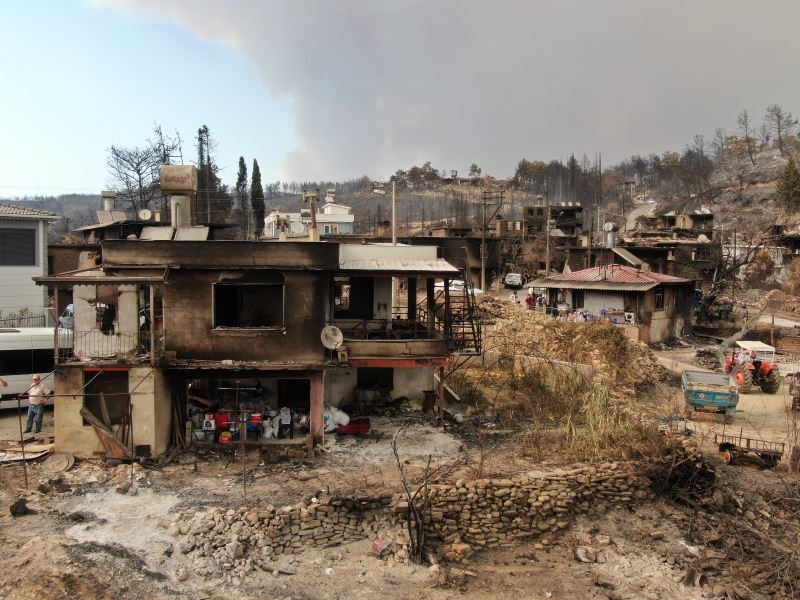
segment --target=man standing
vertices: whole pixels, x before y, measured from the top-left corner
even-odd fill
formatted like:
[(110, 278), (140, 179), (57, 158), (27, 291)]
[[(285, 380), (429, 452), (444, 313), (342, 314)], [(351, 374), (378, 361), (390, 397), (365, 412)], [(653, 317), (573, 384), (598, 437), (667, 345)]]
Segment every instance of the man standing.
[(35, 420), (36, 434), (41, 431), (43, 418), (44, 406), (48, 396), (53, 393), (46, 386), (41, 383), (40, 375), (34, 374), (32, 378), (32, 385), (28, 391), (28, 401), (29, 403), (25, 433), (30, 433)]

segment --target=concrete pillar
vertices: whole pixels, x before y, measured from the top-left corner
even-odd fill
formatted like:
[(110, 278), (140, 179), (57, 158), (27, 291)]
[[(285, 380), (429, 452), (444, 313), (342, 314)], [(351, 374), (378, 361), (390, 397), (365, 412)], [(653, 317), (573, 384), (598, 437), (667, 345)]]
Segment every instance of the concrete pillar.
[(426, 279), (426, 293), (427, 297), (426, 301), (427, 309), (427, 322), (426, 327), (429, 331), (433, 331), (435, 327), (435, 282), (434, 278), (430, 277)]
[(439, 375), (439, 386), (438, 390), (439, 402), (439, 409), (438, 422), (440, 425), (443, 424), (444, 416), (444, 411), (446, 399), (445, 396), (445, 385), (444, 381), (445, 375), (445, 369), (442, 367), (440, 367), (438, 377)]
[(310, 428), (310, 432), (314, 444), (321, 444), (323, 440), (323, 433), (324, 387), (324, 371), (313, 373), (311, 377), (311, 392), (309, 422)]
[(409, 320), (416, 320), (417, 288), (417, 278), (408, 278), (407, 282), (408, 286), (407, 293), (408, 293), (407, 304), (407, 312)]

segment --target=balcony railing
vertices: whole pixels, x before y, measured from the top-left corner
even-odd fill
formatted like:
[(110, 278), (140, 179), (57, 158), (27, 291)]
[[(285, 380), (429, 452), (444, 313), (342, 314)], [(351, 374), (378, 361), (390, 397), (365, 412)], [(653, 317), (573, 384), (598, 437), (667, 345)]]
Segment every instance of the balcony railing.
[(386, 320), (375, 320), (367, 319), (361, 320), (343, 319), (330, 322), (342, 331), (345, 340), (433, 340), (442, 338), (441, 332), (428, 328), (426, 322), (419, 320), (400, 319)]
[(164, 339), (163, 332), (157, 331), (152, 339), (156, 342), (151, 345), (151, 331), (127, 332), (104, 332), (99, 330), (83, 331), (70, 331), (72, 333), (70, 346), (59, 344), (58, 355), (58, 363), (122, 360), (122, 361), (137, 362), (151, 359), (151, 352), (155, 354), (155, 358), (162, 357), (164, 348)]

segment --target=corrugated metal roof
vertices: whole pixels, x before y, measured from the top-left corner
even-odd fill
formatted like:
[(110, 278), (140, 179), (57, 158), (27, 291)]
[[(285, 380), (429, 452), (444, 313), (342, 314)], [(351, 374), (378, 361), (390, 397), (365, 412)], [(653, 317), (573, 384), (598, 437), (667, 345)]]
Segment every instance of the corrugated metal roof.
[(646, 291), (655, 287), (659, 284), (655, 282), (627, 283), (618, 283), (607, 281), (590, 282), (570, 281), (553, 281), (552, 278), (540, 278), (527, 285), (531, 287), (562, 289), (596, 290), (615, 291)]
[(632, 291), (646, 291), (660, 284), (689, 284), (689, 280), (659, 273), (647, 272), (625, 265), (607, 265), (538, 279), (530, 285), (537, 287), (572, 289), (586, 289)]
[(346, 259), (340, 261), (340, 269), (346, 271), (373, 271), (389, 273), (400, 273), (404, 272), (415, 273), (433, 273), (445, 275), (459, 274), (459, 270), (443, 259), (414, 259), (410, 260), (390, 259)]
[(27, 207), (23, 206), (0, 203), (0, 218), (29, 218), (27, 217), (54, 219), (60, 218), (59, 216), (52, 212)]

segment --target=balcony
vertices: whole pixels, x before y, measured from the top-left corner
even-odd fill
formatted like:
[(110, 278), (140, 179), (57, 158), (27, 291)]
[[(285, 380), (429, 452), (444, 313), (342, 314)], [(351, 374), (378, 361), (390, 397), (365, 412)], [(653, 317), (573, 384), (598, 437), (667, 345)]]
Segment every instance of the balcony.
[(154, 362), (162, 357), (164, 352), (164, 337), (163, 332), (157, 331), (151, 336), (150, 331), (128, 332), (104, 332), (96, 329), (88, 331), (75, 331), (62, 329), (59, 338), (59, 346), (57, 350), (57, 364), (94, 363), (112, 363), (132, 364), (148, 362)]
[(439, 331), (429, 329), (426, 321), (403, 319), (385, 320), (371, 320), (337, 319), (331, 323), (342, 331), (344, 338), (344, 346), (348, 348), (349, 354), (352, 358), (369, 357), (434, 356), (444, 356), (448, 354), (447, 342)]

